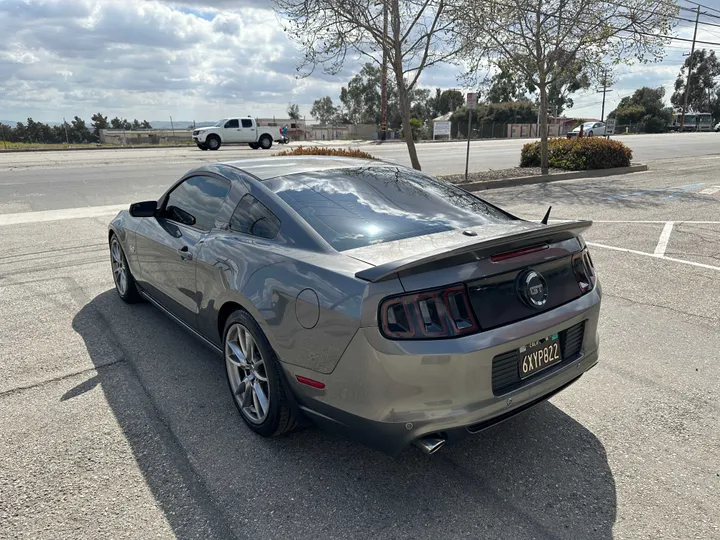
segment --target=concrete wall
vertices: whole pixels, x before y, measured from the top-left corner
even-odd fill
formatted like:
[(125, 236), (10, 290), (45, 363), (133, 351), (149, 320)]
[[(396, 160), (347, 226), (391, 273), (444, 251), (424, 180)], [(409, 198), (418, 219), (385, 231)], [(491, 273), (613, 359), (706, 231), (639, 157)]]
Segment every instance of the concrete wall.
[(100, 129), (100, 142), (104, 144), (129, 145), (161, 145), (177, 143), (185, 143), (192, 142), (192, 130), (181, 129), (169, 130), (156, 129), (131, 131), (110, 129)]

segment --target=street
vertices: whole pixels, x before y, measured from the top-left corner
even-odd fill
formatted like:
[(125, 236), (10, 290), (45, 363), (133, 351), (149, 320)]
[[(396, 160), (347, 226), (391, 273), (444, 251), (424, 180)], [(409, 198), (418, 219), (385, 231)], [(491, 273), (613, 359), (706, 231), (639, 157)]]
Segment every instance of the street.
[[(243, 159), (265, 155), (263, 151), (239, 146), (228, 146), (214, 152), (204, 152), (194, 147), (178, 148), (8, 153), (0, 153), (0, 212), (21, 212), (119, 204), (129, 201), (158, 197), (168, 185), (199, 163)], [(632, 147), (634, 162), (673, 161), (680, 158), (720, 154), (720, 133), (684, 133), (683, 134), (633, 135), (616, 137)], [(529, 139), (472, 141), (469, 172), (515, 167), (519, 162), (521, 148)], [(422, 143), (417, 145), (423, 170), (436, 175), (465, 173), (466, 142)], [(382, 159), (410, 166), (405, 144), (396, 142), (380, 145), (366, 143), (337, 143), (338, 146), (357, 147)], [(272, 152), (287, 149), (275, 144)]]
[[(240, 419), (226, 386), (224, 362), (150, 304), (125, 305), (113, 290), (107, 242), (107, 221), (130, 202), (154, 198), (196, 162), (255, 156), (252, 150), (226, 147), (215, 153), (189, 149), (0, 154), (0, 364), (5, 370), (0, 382), (0, 538), (56, 539), (69, 538), (438, 539), (706, 539), (720, 537), (716, 500), (720, 487), (720, 392), (717, 362), (720, 345), (720, 181), (718, 177), (720, 133), (623, 137), (633, 147), (635, 161), (651, 163), (649, 171), (631, 175), (574, 180), (486, 191), (478, 195), (526, 219), (540, 219), (552, 204), (551, 219), (590, 219), (596, 221), (586, 236), (603, 288), (600, 363), (573, 386), (530, 411), (428, 457), (411, 447), (396, 460), (313, 428), (271, 441), (252, 435)], [(523, 140), (473, 142), (472, 170), (516, 166)], [(464, 142), (418, 145), (424, 169), (435, 174), (464, 172)], [(385, 159), (406, 163), (404, 145), (362, 147)]]

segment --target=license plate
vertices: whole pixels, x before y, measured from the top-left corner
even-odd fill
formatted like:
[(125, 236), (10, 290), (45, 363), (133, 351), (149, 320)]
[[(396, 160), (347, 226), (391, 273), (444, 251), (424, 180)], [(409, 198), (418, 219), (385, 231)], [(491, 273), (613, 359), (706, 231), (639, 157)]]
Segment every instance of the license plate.
[(536, 373), (561, 361), (562, 359), (558, 334), (553, 335), (520, 348), (519, 363), (519, 372), (521, 380)]

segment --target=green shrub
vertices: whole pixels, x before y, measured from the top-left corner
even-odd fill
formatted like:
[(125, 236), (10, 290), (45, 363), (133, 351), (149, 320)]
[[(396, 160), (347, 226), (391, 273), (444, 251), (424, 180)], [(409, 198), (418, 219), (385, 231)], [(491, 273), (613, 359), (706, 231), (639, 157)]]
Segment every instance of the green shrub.
[(330, 156), (369, 159), (377, 160), (377, 158), (366, 152), (360, 150), (339, 148), (319, 147), (307, 147), (299, 146), (291, 150), (286, 150), (275, 155), (278, 156), (299, 156), (303, 155), (314, 156)]
[[(576, 138), (569, 139), (561, 138), (549, 139), (548, 144), (549, 167), (567, 170), (581, 170), (600, 169), (630, 166), (632, 155), (631, 149), (619, 141), (611, 140), (600, 137)], [(521, 154), (520, 167), (540, 167), (540, 141), (524, 145)]]

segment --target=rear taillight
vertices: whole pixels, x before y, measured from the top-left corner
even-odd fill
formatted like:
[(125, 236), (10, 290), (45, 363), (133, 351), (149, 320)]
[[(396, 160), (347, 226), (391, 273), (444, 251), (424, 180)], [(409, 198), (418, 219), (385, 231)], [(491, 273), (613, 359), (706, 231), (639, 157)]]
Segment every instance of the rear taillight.
[(597, 278), (593, 264), (587, 248), (586, 248), (581, 252), (574, 255), (572, 259), (572, 266), (575, 277), (581, 292), (583, 294), (590, 292), (595, 286)]
[(429, 339), (446, 338), (469, 334), (478, 331), (479, 327), (472, 312), (466, 290), (462, 284), (443, 289), (426, 291), (388, 298), (380, 303), (380, 325), (383, 335), (391, 339)]

